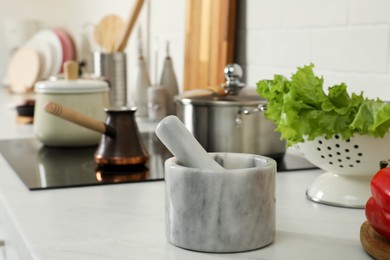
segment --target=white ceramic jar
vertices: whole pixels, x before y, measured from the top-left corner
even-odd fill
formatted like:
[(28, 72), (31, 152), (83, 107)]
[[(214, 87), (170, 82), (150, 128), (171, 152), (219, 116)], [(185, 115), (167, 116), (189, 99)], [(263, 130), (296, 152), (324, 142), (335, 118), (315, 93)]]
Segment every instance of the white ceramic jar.
[(62, 147), (91, 146), (99, 143), (101, 134), (77, 125), (47, 113), (44, 108), (49, 101), (53, 101), (62, 105), (76, 110), (82, 113), (98, 120), (105, 121), (106, 115), (104, 109), (109, 106), (108, 85), (106, 82), (98, 80), (85, 80), (80, 79), (76, 80), (66, 80), (44, 81), (37, 82), (35, 85), (36, 100), (34, 116), (34, 131), (37, 137), (44, 145)]

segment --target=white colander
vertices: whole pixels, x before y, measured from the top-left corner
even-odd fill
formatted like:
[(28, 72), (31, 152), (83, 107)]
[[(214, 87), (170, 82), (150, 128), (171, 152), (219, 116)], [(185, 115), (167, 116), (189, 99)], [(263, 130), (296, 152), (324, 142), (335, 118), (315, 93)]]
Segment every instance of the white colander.
[(313, 164), (328, 172), (316, 178), (316, 179), (306, 192), (308, 198), (314, 201), (327, 204), (346, 207), (359, 208), (364, 208), (367, 200), (371, 196), (370, 183), (372, 177), (379, 169), (379, 162), (382, 160), (390, 160), (390, 132), (382, 138), (376, 138), (369, 136), (356, 135), (347, 140), (342, 140), (341, 135), (336, 135), (332, 138), (328, 139), (320, 137), (312, 141), (306, 141), (297, 145), (298, 150)]

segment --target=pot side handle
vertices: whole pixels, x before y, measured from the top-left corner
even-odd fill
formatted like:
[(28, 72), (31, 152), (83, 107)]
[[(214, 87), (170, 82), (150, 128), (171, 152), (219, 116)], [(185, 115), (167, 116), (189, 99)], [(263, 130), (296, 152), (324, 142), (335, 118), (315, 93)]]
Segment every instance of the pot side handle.
[(267, 104), (260, 104), (255, 108), (250, 110), (246, 109), (239, 109), (239, 111), (237, 113), (235, 120), (236, 124), (238, 124), (238, 125), (242, 123), (242, 115), (249, 115), (260, 112), (263, 112), (267, 110)]

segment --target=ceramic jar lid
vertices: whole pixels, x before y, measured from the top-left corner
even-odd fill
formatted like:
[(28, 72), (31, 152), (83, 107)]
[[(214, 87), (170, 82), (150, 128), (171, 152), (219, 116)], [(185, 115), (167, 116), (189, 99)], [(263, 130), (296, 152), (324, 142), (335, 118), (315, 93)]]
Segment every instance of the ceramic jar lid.
[(80, 79), (76, 80), (58, 80), (40, 81), (35, 84), (35, 93), (55, 93), (59, 94), (80, 93), (88, 93), (105, 92), (109, 90), (108, 83), (104, 81), (96, 80), (89, 80)]

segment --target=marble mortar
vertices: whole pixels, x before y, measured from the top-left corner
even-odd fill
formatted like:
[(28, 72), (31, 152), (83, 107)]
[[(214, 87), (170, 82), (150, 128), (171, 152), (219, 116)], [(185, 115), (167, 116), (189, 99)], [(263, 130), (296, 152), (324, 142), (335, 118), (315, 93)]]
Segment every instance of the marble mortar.
[(209, 153), (213, 158), (226, 169), (218, 171), (203, 170), (183, 166), (178, 163), (175, 156), (165, 161), (165, 194), (166, 206), (165, 219), (167, 240), (176, 246), (197, 251), (221, 253), (249, 251), (263, 247), (273, 242), (275, 235), (275, 185), (276, 163), (273, 159), (257, 155), (234, 153)]

